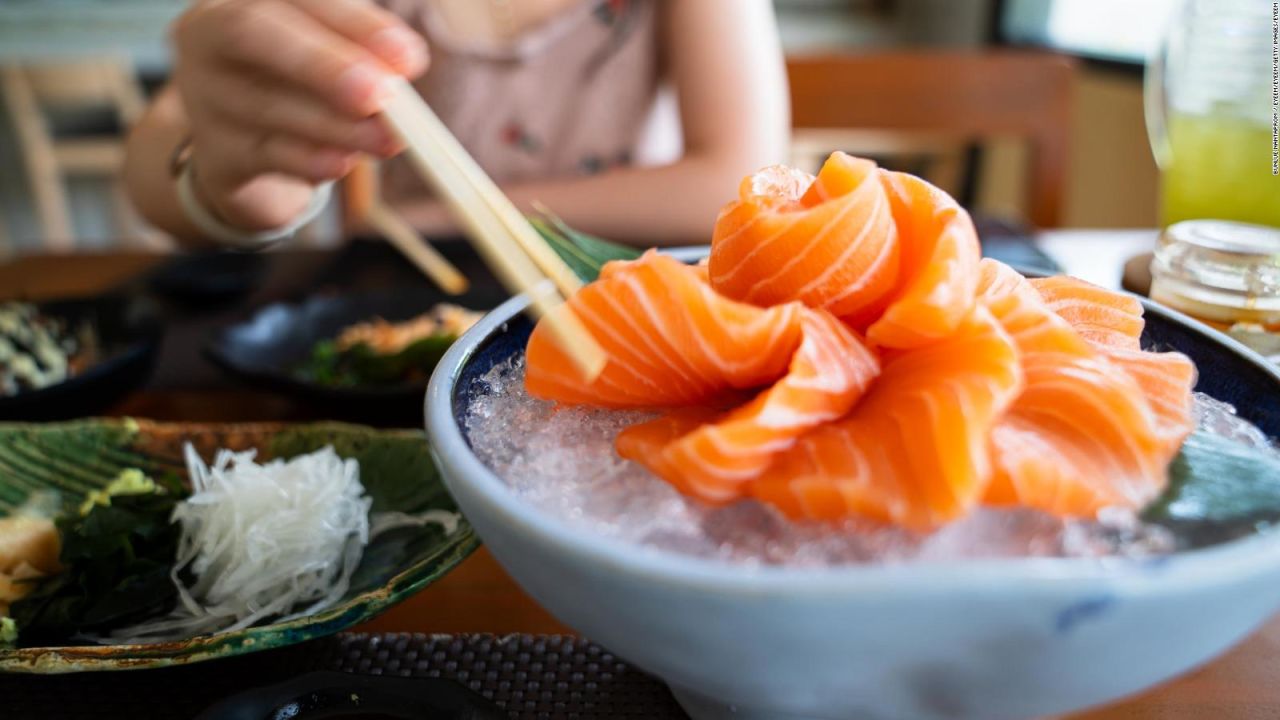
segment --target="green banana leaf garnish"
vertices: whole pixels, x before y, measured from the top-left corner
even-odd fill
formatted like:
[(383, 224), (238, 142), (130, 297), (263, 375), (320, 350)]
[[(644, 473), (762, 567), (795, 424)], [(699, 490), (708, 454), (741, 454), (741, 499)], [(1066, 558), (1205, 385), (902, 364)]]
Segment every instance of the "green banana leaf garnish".
[(631, 260), (639, 257), (643, 252), (636, 248), (615, 243), (575, 230), (554, 214), (541, 208), (539, 214), (529, 217), (529, 221), (551, 247), (583, 282), (592, 282), (597, 278), (604, 263), (615, 260)]
[(1164, 493), (1143, 512), (1143, 520), (1169, 527), (1184, 545), (1197, 547), (1245, 536), (1280, 521), (1280, 459), (1273, 453), (1250, 447), (1216, 435), (1197, 431), (1188, 438), (1169, 469), (1169, 484)]

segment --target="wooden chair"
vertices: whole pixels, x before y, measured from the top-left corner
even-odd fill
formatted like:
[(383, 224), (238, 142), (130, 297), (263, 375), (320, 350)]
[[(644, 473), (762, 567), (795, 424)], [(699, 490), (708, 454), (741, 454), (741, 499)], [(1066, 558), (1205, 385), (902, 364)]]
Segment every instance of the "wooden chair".
[(796, 131), (856, 130), (853, 139), (860, 151), (866, 146), (887, 146), (890, 153), (916, 148), (926, 152), (943, 150), (947, 142), (975, 143), (999, 137), (1016, 137), (1027, 143), (1029, 149), (1025, 201), (1028, 219), (1039, 228), (1060, 226), (1069, 155), (1075, 63), (1071, 59), (1043, 52), (995, 50), (987, 51), (901, 51), (788, 57), (793, 126)]
[(122, 239), (149, 243), (156, 242), (155, 234), (144, 230), (131, 209), (119, 176), (124, 156), (123, 134), (64, 138), (56, 137), (50, 127), (48, 110), (102, 107), (114, 112), (121, 128), (126, 128), (143, 113), (145, 99), (129, 61), (115, 57), (54, 64), (8, 65), (0, 68), (0, 87), (17, 137), (46, 250), (63, 251), (74, 250), (75, 238), (65, 184), (65, 177), (79, 175), (106, 177), (111, 181), (111, 203), (117, 232)]

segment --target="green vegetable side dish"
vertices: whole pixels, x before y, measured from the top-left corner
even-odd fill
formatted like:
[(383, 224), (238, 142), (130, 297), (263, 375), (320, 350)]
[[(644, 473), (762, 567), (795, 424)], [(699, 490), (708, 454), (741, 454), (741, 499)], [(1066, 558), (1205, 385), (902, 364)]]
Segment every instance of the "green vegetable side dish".
[[(91, 420), (46, 425), (0, 424), (0, 518), (22, 509), (31, 497), (58, 494), (69, 535), (61, 557), (71, 569), (12, 607), (17, 622), (0, 622), (0, 632), (20, 647), (9, 647), (0, 639), (0, 672), (49, 673), (136, 669), (191, 663), (285, 646), (331, 634), (367, 620), (438, 579), (478, 547), (478, 539), (464, 518), (452, 535), (436, 526), (395, 530), (376, 537), (365, 549), (349, 588), (334, 606), (308, 616), (173, 642), (132, 645), (37, 644), (75, 611), (112, 626), (127, 613), (128, 598), (152, 581), (156, 596), (146, 614), (153, 617), (174, 604), (169, 576), (178, 526), (167, 524), (174, 502), (187, 495), (182, 446), (189, 441), (204, 458), (212, 457), (216, 449), (257, 450), (260, 461), (291, 458), (331, 445), (339, 456), (359, 462), (362, 486), (373, 501), (373, 512), (395, 511), (412, 514), (434, 509), (458, 512), (440, 479), (421, 431), (383, 431), (335, 422), (303, 425), (255, 424), (227, 425), (165, 424), (127, 420)], [(76, 565), (93, 557), (106, 558), (104, 577), (85, 578)], [(86, 602), (85, 587), (108, 588), (95, 602)], [(97, 501), (82, 518), (78, 509), (91, 493)], [(148, 489), (149, 478), (161, 492), (129, 494)], [(155, 565), (156, 555), (164, 555), (162, 570)], [(109, 498), (95, 493), (111, 487)]]
[(367, 344), (358, 344), (341, 351), (333, 339), (317, 343), (307, 361), (298, 368), (298, 375), (304, 379), (326, 386), (337, 387), (379, 386), (424, 382), (444, 354), (459, 336), (448, 334), (423, 338), (392, 354), (380, 354)]
[(482, 313), (442, 302), (416, 318), (394, 323), (376, 318), (349, 326), (335, 337), (317, 343), (310, 356), (296, 371), (304, 379), (331, 387), (387, 386), (424, 383), (449, 346), (481, 317)]
[[(391, 386), (401, 384), (419, 384), (425, 381), (448, 348), (466, 328), (446, 321), (449, 310), (442, 314), (439, 308), (410, 321), (393, 325), (377, 320), (348, 328), (339, 337), (321, 341), (314, 346), (308, 358), (295, 369), (300, 379), (330, 387)], [(595, 280), (604, 264), (611, 261), (635, 259), (641, 255), (641, 250), (607, 241), (575, 230), (551, 213), (544, 210), (528, 219), (547, 243), (584, 283)], [(407, 327), (417, 323), (429, 327), (433, 320), (442, 331), (417, 337), (408, 342), (383, 341), (383, 336), (409, 332)], [(373, 339), (379, 342), (344, 342), (353, 329), (357, 336)]]
[(0, 302), (0, 397), (41, 389), (64, 381), (81, 372), (97, 361), (99, 352), (97, 337), (91, 325), (85, 322), (73, 323), (63, 319), (46, 315), (38, 306), (21, 302)]
[(39, 581), (34, 591), (13, 604), (9, 612), (18, 629), (18, 644), (26, 647), (67, 642), (73, 635), (84, 632), (103, 633), (171, 610), (177, 594), (169, 575), (177, 549), (180, 527), (169, 522), (175, 504), (187, 494), (177, 474), (166, 473), (157, 482), (133, 468), (125, 470), (103, 489), (92, 491), (81, 501), (68, 504), (55, 523), (61, 542), (60, 560), (64, 571)]

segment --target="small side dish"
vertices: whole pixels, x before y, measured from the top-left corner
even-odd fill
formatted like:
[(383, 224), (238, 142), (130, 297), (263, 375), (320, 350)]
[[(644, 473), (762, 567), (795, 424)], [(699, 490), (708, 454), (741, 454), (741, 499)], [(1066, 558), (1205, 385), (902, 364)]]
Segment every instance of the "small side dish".
[(0, 423), (0, 518), (27, 517), (41, 521), (33, 533), (30, 520), (0, 520), (0, 562), (7, 568), (35, 566), (43, 577), (22, 584), (26, 596), (9, 607), (8, 644), (0, 643), (0, 673), (50, 674), (135, 670), (189, 664), (278, 648), (326, 636), (367, 621), (442, 577), (478, 547), (478, 537), (442, 484), (430, 448), (419, 430), (385, 430), (334, 422), (303, 424), (176, 424), (127, 419), (94, 419), (50, 424)]
[(74, 497), (39, 496), (44, 513), (25, 510), (0, 520), (0, 616), (0, 645), (34, 646), (163, 642), (241, 629), (269, 620), (286, 621), (328, 609), (345, 596), (367, 545), (379, 534), (400, 527), (438, 523), (448, 536), (458, 529), (458, 515), (434, 508), (419, 513), (371, 512), (373, 501), (361, 483), (359, 461), (340, 457), (331, 445), (290, 459), (258, 464), (254, 452), (219, 451), (208, 466), (189, 443), (185, 448), (189, 492), (178, 473), (150, 475), (137, 468), (126, 469), (103, 488)]
[(84, 370), (94, 362), (98, 355), (98, 342), (92, 327), (87, 323), (70, 323), (44, 313), (33, 304), (20, 302), (0, 302), (0, 397), (43, 388), (62, 382)]
[(455, 305), (442, 303), (423, 314), (403, 322), (392, 323), (380, 318), (348, 326), (334, 338), (316, 343), (309, 357), (298, 369), (298, 374), (304, 379), (328, 386), (346, 387), (424, 382), (446, 349), (481, 317), (482, 313)]

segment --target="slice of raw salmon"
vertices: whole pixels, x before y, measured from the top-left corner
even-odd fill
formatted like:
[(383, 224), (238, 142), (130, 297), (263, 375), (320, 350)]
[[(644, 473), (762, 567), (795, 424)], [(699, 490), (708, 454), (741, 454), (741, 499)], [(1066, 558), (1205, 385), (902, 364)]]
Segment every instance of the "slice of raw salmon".
[(1157, 430), (1171, 449), (1177, 449), (1194, 427), (1192, 391), (1196, 383), (1197, 373), (1194, 363), (1187, 356), (1174, 352), (1147, 352), (1140, 349), (1140, 339), (1145, 324), (1142, 304), (1133, 296), (1108, 290), (1067, 275), (1029, 281), (1050, 308), (1113, 363), (1131, 376), (1139, 385), (1156, 416)]
[(1070, 323), (1073, 328), (1087, 340), (1106, 346), (1139, 350), (1141, 334), (1144, 327), (1142, 304), (1132, 296), (1110, 291), (1083, 280), (1068, 276), (1047, 277), (1028, 280), (1051, 310)]
[(903, 173), (881, 171), (881, 180), (888, 195), (900, 246), (900, 277), (887, 310), (869, 327), (868, 337), (874, 344), (896, 348), (918, 347), (948, 337), (967, 316), (973, 304), (980, 250), (976, 231), (968, 214), (949, 195), (919, 178)]
[(985, 308), (975, 308), (951, 335), (928, 346), (884, 357), (881, 374), (847, 418), (818, 427), (802, 437), (749, 486), (749, 494), (795, 518), (834, 519), (855, 515), (899, 524), (923, 531), (965, 514), (984, 497), (992, 469), (988, 440), (991, 430), (1023, 386), (1018, 352), (1011, 338)]
[(802, 306), (795, 303), (763, 308), (726, 299), (711, 289), (705, 279), (705, 270), (651, 251), (637, 260), (608, 262), (597, 279), (567, 300), (566, 309), (577, 314), (605, 351), (608, 361), (601, 375), (589, 383), (584, 382), (569, 359), (541, 324), (534, 329), (526, 351), (526, 388), (533, 396), (562, 402), (616, 408), (656, 408), (712, 402), (735, 390), (747, 390), (767, 385), (784, 375), (801, 338)]
[(742, 180), (738, 199), (723, 208), (714, 228), (709, 265), (711, 285), (729, 298), (764, 306), (794, 301), (829, 310), (838, 317), (856, 317), (879, 314), (898, 280), (899, 250), (892, 212), (874, 162), (834, 152), (816, 177), (782, 166), (769, 167)]
[(709, 266), (712, 285), (729, 297), (764, 306), (791, 301), (828, 309), (861, 331), (866, 329), (872, 343), (893, 348), (917, 347), (944, 338), (958, 326), (971, 308), (979, 252), (978, 238), (967, 213), (946, 193), (914, 176), (877, 169), (873, 162), (834, 152), (816, 178), (784, 167), (768, 168), (742, 181), (739, 200), (723, 209), (714, 231)]
[(1106, 506), (1140, 507), (1157, 495), (1166, 483), (1165, 469), (1172, 454), (1140, 385), (1048, 307), (1034, 287), (1013, 269), (993, 260), (983, 260), (980, 269), (978, 290), (981, 301), (993, 312), (1018, 345), (1026, 387), (990, 435), (997, 468), (985, 499), (990, 504), (1020, 504), (1060, 515), (1089, 516)]
[(626, 429), (615, 440), (619, 456), (639, 462), (686, 493), (713, 503), (725, 503), (742, 497), (747, 482), (758, 476), (778, 453), (790, 447), (798, 436), (812, 427), (838, 419), (850, 410), (880, 369), (876, 354), (839, 320), (826, 311), (805, 308), (802, 323), (803, 338), (792, 359), (787, 375), (748, 403), (721, 416), (705, 412), (678, 411), (658, 419)]
[(1105, 347), (1099, 349), (1109, 360), (1136, 381), (1155, 416), (1157, 432), (1164, 441), (1168, 453), (1173, 456), (1195, 427), (1193, 408), (1193, 392), (1197, 379), (1197, 369), (1189, 357), (1177, 352), (1152, 352), (1123, 348)]

